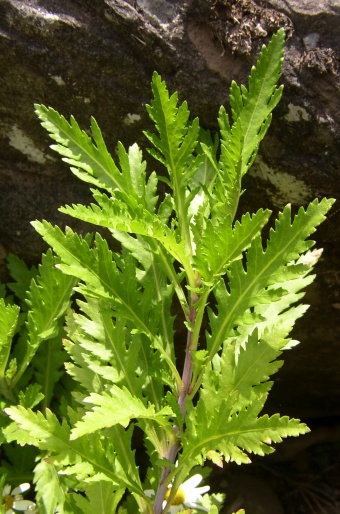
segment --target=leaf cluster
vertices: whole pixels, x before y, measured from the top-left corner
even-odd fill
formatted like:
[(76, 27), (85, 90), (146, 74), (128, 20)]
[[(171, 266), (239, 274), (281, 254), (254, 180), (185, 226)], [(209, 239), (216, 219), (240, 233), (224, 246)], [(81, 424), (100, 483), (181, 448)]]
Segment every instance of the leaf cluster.
[[(52, 149), (59, 153), (77, 177), (91, 185), (92, 205), (65, 205), (60, 212), (109, 230), (111, 236), (105, 239), (98, 233), (81, 236), (68, 227), (64, 231), (46, 221), (34, 221), (33, 226), (54, 251), (46, 254), (38, 271), (22, 270), (24, 264), (10, 260), (15, 283), (9, 286), (22, 303), (22, 311), (10, 300), (0, 300), (0, 358), (0, 388), (7, 417), (2, 423), (2, 441), (35, 447), (40, 459), (33, 472), (39, 507), (42, 513), (132, 512), (167, 513), (177, 489), (197, 467), (209, 460), (222, 467), (223, 462), (250, 463), (250, 454), (267, 455), (282, 438), (305, 433), (309, 429), (300, 421), (276, 414), (270, 417), (261, 413), (272, 384), (272, 377), (282, 365), (281, 353), (295, 343), (288, 337), (295, 322), (307, 308), (296, 304), (313, 278), (311, 272), (317, 256), (310, 238), (332, 205), (333, 200), (315, 200), (292, 218), (290, 205), (284, 207), (264, 242), (262, 231), (269, 221), (270, 211), (262, 209), (235, 219), (244, 176), (255, 159), (260, 144), (270, 124), (273, 110), (282, 95), (282, 87), (278, 87), (285, 35), (281, 29), (262, 50), (257, 64), (251, 71), (248, 88), (232, 83), (230, 91), (231, 119), (223, 106), (218, 113), (219, 135), (215, 139), (200, 127), (197, 117), (192, 122), (186, 101), (180, 105), (177, 93), (170, 95), (164, 81), (155, 71), (152, 81), (153, 98), (147, 109), (156, 131), (144, 133), (151, 144), (150, 154), (164, 166), (166, 178), (149, 172), (137, 143), (126, 149), (118, 142), (116, 160), (110, 155), (95, 119), (91, 120), (92, 138), (71, 118), (70, 122), (50, 107), (37, 105), (35, 111), (54, 142)], [(148, 458), (148, 468), (142, 475), (136, 462), (134, 437), (141, 434)], [(69, 394), (62, 395), (54, 412), (52, 400), (62, 386), (62, 363), (66, 373)], [(184, 329), (187, 333), (183, 373), (178, 364)], [(168, 190), (161, 198), (158, 181), (166, 181)], [(112, 240), (119, 241), (122, 251), (112, 251)], [(211, 512), (217, 512), (217, 505), (206, 500)], [(168, 500), (164, 500), (165, 489), (173, 484)], [(155, 501), (144, 491), (154, 489)], [(204, 334), (203, 320), (210, 321)], [(173, 315), (177, 304), (177, 321)]]

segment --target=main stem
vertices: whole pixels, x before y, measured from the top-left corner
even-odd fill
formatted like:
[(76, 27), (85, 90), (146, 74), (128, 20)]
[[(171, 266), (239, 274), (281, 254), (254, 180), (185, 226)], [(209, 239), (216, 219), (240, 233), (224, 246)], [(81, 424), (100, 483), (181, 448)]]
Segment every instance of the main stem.
[[(184, 421), (186, 413), (186, 406), (185, 408), (186, 397), (190, 391), (189, 391), (192, 375), (192, 333), (192, 329), (196, 321), (197, 311), (195, 305), (199, 299), (199, 295), (192, 290), (190, 300), (190, 309), (188, 321), (190, 327), (188, 331), (187, 338), (185, 358), (182, 377), (182, 387), (177, 401)], [(167, 466), (162, 471), (159, 484), (155, 498), (154, 505), (154, 514), (162, 514), (163, 510), (162, 506), (167, 488), (167, 484), (165, 482), (173, 466)], [(173, 426), (174, 436), (169, 443), (166, 459), (173, 465), (175, 462), (179, 448), (179, 441), (177, 436), (178, 432), (178, 426)]]
[(181, 391), (179, 395), (178, 402), (184, 421), (186, 413), (185, 401), (187, 394), (188, 394), (192, 376), (192, 334), (192, 330), (194, 326), (196, 321), (197, 311), (195, 305), (199, 301), (199, 296), (196, 292), (191, 292), (190, 311), (189, 316), (189, 320), (190, 329), (188, 330), (187, 339), (185, 358), (182, 377), (182, 382), (183, 386)]

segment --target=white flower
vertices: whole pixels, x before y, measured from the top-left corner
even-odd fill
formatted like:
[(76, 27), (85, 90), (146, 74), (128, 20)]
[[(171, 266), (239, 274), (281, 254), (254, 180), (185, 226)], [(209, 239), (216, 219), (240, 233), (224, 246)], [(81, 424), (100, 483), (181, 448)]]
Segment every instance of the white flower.
[[(202, 477), (200, 474), (196, 474), (184, 482), (178, 489), (168, 512), (172, 514), (179, 512), (187, 508), (197, 509), (205, 512), (209, 512), (209, 509), (204, 508), (201, 503), (203, 494), (210, 490), (210, 486), (196, 487), (202, 481)], [(169, 486), (165, 496), (165, 500), (162, 506), (164, 510), (171, 492), (171, 486)], [(154, 495), (154, 491), (148, 490), (144, 493), (149, 497)]]
[(23, 511), (27, 514), (32, 514), (35, 510), (35, 503), (31, 501), (27, 500), (23, 500), (22, 493), (26, 491), (30, 488), (30, 483), (23, 483), (17, 487), (12, 490), (10, 485), (5, 485), (2, 492), (2, 503), (4, 506), (5, 514), (15, 514), (15, 511)]
[[(209, 486), (197, 487), (202, 480), (202, 476), (200, 474), (196, 474), (190, 478), (183, 483), (178, 489), (174, 498), (172, 501), (169, 511), (171, 514), (179, 512), (185, 508), (191, 508), (196, 509), (207, 512), (210, 511), (201, 505), (202, 498), (202, 494), (206, 493), (210, 488)], [(167, 492), (165, 498), (169, 498), (171, 490), (171, 486)], [(163, 503), (163, 509), (167, 502), (165, 500)]]

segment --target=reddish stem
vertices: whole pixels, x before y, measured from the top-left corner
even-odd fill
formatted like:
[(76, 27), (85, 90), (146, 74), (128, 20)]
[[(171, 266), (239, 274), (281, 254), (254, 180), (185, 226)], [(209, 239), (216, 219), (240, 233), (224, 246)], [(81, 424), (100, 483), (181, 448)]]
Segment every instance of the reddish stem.
[[(188, 321), (191, 329), (188, 329), (185, 359), (183, 368), (182, 381), (183, 386), (180, 392), (177, 403), (179, 404), (180, 410), (184, 421), (186, 414), (186, 406), (185, 408), (186, 397), (189, 392), (190, 385), (192, 377), (192, 356), (191, 352), (192, 334), (192, 328), (195, 324), (197, 312), (195, 306), (195, 305), (199, 299), (198, 293), (191, 292), (190, 311)], [(167, 487), (164, 483), (166, 479), (171, 471), (172, 465), (162, 469), (161, 476), (154, 503), (154, 514), (162, 514), (162, 507)], [(173, 465), (175, 462), (179, 448), (179, 444), (177, 436), (178, 431), (178, 427), (174, 425), (174, 440), (169, 442), (169, 444), (166, 456), (167, 460)]]

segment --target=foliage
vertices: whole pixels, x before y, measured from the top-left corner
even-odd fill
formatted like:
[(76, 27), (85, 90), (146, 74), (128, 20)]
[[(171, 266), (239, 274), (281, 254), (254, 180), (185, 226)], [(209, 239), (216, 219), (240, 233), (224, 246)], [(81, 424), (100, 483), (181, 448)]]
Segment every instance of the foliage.
[[(152, 146), (149, 152), (164, 168), (166, 176), (147, 172), (140, 148), (135, 143), (127, 150), (118, 142), (117, 161), (110, 155), (95, 119), (91, 121), (92, 138), (80, 128), (72, 116), (70, 123), (50, 107), (36, 105), (37, 116), (54, 141), (52, 148), (60, 154), (76, 176), (92, 185), (93, 204), (66, 206), (59, 211), (100, 228), (98, 232), (83, 237), (68, 227), (64, 231), (44, 220), (32, 224), (50, 247), (38, 269), (28, 269), (18, 258), (9, 257), (9, 268), (14, 282), (8, 285), (20, 304), (11, 296), (0, 300), (0, 387), (2, 407), (7, 415), (1, 417), (1, 439), (5, 453), (1, 469), (9, 481), (34, 479), (39, 513), (129, 512), (162, 513), (175, 511), (173, 503), (180, 486), (208, 460), (222, 467), (223, 462), (249, 463), (251, 454), (265, 455), (274, 451), (273, 444), (309, 431), (299, 420), (261, 413), (272, 384), (272, 376), (282, 366), (281, 353), (293, 345), (289, 335), (296, 319), (304, 313), (306, 306), (296, 304), (313, 278), (311, 272), (317, 259), (310, 236), (324, 219), (334, 200), (315, 200), (292, 217), (290, 204), (284, 207), (264, 242), (262, 232), (272, 214), (266, 209), (236, 217), (243, 177), (253, 162), (283, 90), (278, 86), (285, 35), (281, 29), (262, 51), (258, 62), (251, 72), (248, 89), (233, 82), (230, 91), (231, 119), (223, 106), (218, 113), (219, 143), (200, 127), (198, 119), (191, 120), (186, 101), (179, 105), (177, 93), (170, 95), (164, 81), (155, 71), (152, 81), (153, 98), (147, 109), (156, 131), (144, 133)], [(140, 473), (136, 460), (136, 436), (142, 434), (149, 467)], [(222, 500), (205, 494), (200, 507), (212, 513), (220, 509)], [(179, 354), (184, 350), (181, 326), (185, 327), (187, 334), (183, 372), (179, 370)], [(26, 463), (16, 463), (17, 455), (29, 448)], [(158, 181), (166, 182), (167, 192), (161, 198)], [(22, 469), (22, 476), (15, 476), (15, 465)]]

